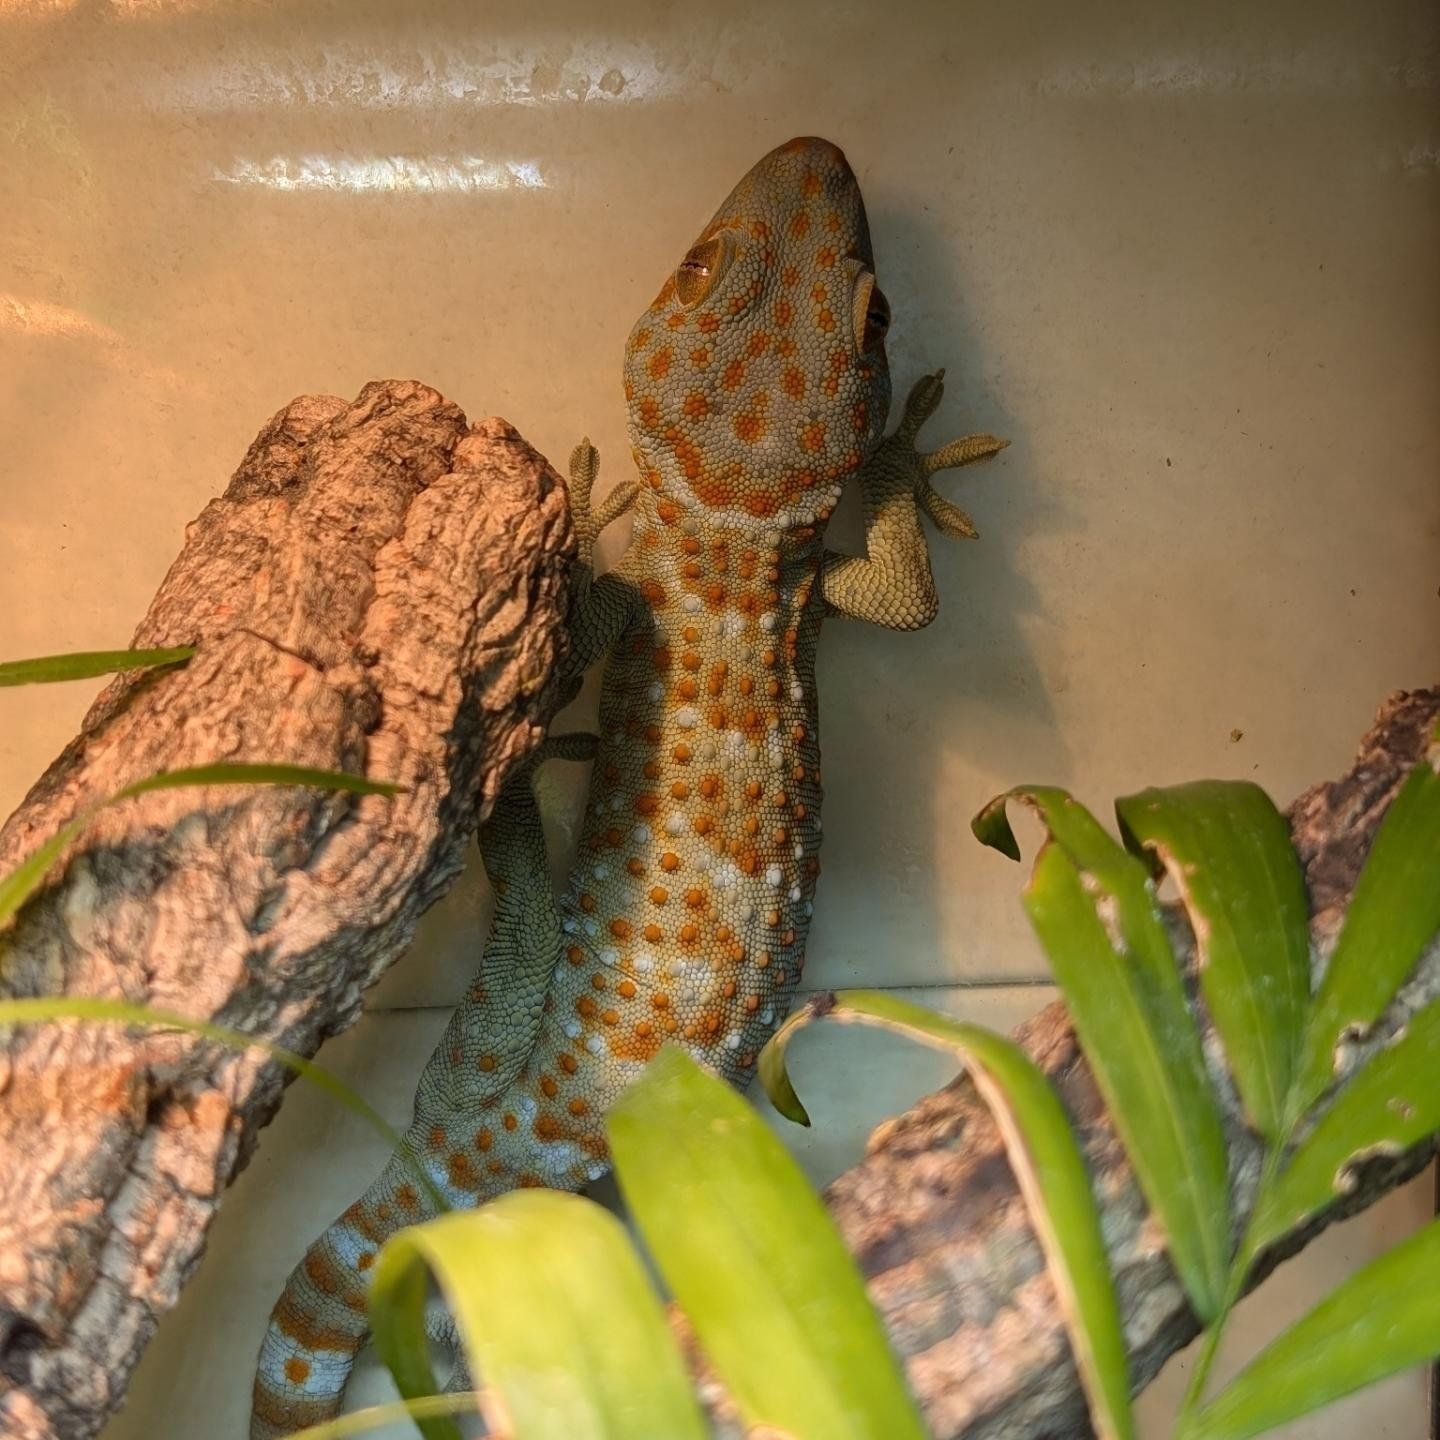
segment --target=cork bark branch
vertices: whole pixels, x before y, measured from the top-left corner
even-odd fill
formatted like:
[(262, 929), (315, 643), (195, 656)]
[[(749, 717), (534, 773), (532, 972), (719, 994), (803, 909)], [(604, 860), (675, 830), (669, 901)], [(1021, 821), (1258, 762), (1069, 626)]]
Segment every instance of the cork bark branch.
[[(828, 1188), (827, 1205), (864, 1272), (936, 1440), (1059, 1440), (1091, 1433), (1056, 1299), (995, 1126), (971, 1085), (962, 1078), (874, 1132), (865, 1159)], [(1118, 1281), (1135, 1382), (1147, 1382), (1198, 1330), (1060, 1002), (1023, 1025), (1016, 1036), (1058, 1087), (1084, 1145), (1102, 1205), (1104, 1230)], [(1313, 954), (1318, 965), (1327, 956), (1378, 824), (1405, 775), (1422, 757), (1440, 710), (1440, 689), (1396, 694), (1385, 703), (1347, 775), (1303, 794), (1289, 809), (1293, 840), (1303, 863), (1312, 911)], [(1402, 1155), (1371, 1161), (1345, 1199), (1263, 1257), (1257, 1280), (1329, 1224), (1363, 1209), (1423, 1168), (1436, 1149), (1433, 1139)], [(1237, 1199), (1247, 1211), (1258, 1179), (1261, 1150), (1244, 1121), (1211, 1035), (1209, 1057), (1221, 1096)], [(1389, 1012), (1346, 1061), (1353, 1067), (1393, 1038), (1414, 1012), (1440, 994), (1440, 944), (1432, 944)], [(1193, 964), (1193, 937), (1179, 909), (1170, 907), (1166, 922), (1186, 968)], [(727, 1405), (711, 1390), (719, 1433), (735, 1433)]]
[[(225, 787), (151, 794), (103, 813), (0, 943), (0, 995), (96, 995), (153, 1005), (260, 1034), (308, 1055), (358, 1016), (362, 991), (403, 951), (421, 914), (458, 875), (469, 839), (507, 774), (539, 740), (555, 707), (573, 538), (563, 482), (503, 420), (469, 426), (462, 412), (423, 384), (375, 382), (353, 402), (309, 395), (292, 402), (263, 429), (224, 493), (201, 513), (132, 642), (135, 647), (199, 645), (187, 666), (117, 678), (98, 698), (80, 731), (0, 832), (1, 875), (85, 807), (153, 772), (214, 761), (272, 761), (349, 770), (404, 786), (395, 798)], [(258, 1049), (241, 1054), (184, 1035), (59, 1023), (0, 1032), (0, 1434), (11, 1440), (72, 1440), (93, 1435), (118, 1404), (145, 1343), (199, 1259), (218, 1200), (278, 1105), (287, 1075)]]

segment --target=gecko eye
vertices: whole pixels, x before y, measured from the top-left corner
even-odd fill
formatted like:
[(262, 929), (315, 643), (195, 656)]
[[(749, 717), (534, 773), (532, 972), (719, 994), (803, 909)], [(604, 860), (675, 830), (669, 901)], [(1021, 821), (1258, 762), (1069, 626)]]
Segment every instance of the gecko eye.
[(727, 265), (729, 257), (728, 248), (722, 236), (717, 235), (693, 247), (677, 269), (675, 277), (675, 290), (680, 303), (687, 308), (694, 307), (711, 292)]
[(883, 343), (890, 324), (890, 309), (886, 298), (876, 282), (874, 275), (867, 272), (861, 278), (855, 294), (853, 316), (853, 323), (856, 342), (861, 353), (871, 353)]

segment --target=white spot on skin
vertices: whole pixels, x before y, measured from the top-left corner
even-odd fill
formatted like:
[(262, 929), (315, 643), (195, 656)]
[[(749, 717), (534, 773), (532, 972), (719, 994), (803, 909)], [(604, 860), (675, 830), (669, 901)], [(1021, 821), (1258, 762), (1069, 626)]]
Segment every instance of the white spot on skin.
[(761, 1023), (767, 1026), (775, 1024), (775, 1013), (773, 1009), (767, 1008), (760, 1016)]
[(599, 956), (601, 963), (607, 966), (614, 966), (618, 964), (620, 957), (618, 950), (612, 947), (608, 947), (601, 950)]
[(798, 702), (802, 700), (804, 695), (803, 687), (798, 683), (792, 683), (790, 693), (792, 700)]
[(663, 696), (663, 687), (657, 682), (650, 685), (647, 690), (647, 697), (652, 703), (660, 701)]
[(789, 895), (789, 899), (793, 902), (799, 902), (801, 895), (800, 887), (797, 885), (790, 888)]
[(609, 872), (608, 867), (603, 864), (597, 864), (593, 867), (592, 874), (596, 880), (603, 880), (608, 877)]
[(802, 843), (796, 843), (793, 849), (794, 858), (799, 859), (803, 857), (804, 850)]
[(594, 1181), (603, 1177), (607, 1172), (607, 1167), (597, 1162), (593, 1162), (586, 1167), (586, 1175), (589, 1180)]
[(641, 973), (650, 972), (654, 967), (654, 959), (649, 953), (641, 952), (635, 955), (633, 960), (634, 968)]
[(692, 614), (698, 613), (701, 607), (701, 603), (699, 597), (692, 594), (687, 594), (682, 601), (682, 606), (685, 611)]
[(598, 1035), (591, 1035), (586, 1040), (586, 1048), (592, 1055), (599, 1056), (603, 1055), (605, 1050), (604, 1043)]
[(682, 706), (677, 711), (675, 716), (676, 724), (684, 729), (692, 729), (698, 724), (699, 718), (698, 712), (691, 706)]
[(584, 923), (584, 931), (587, 937), (593, 938), (598, 935), (598, 922), (587, 919)]
[(582, 1028), (579, 1023), (573, 1020), (569, 1020), (564, 1023), (563, 1030), (568, 1039), (577, 1039), (582, 1032)]
[(526, 1120), (532, 1120), (538, 1112), (538, 1104), (531, 1096), (521, 1096), (517, 1107), (522, 1118)]
[(758, 623), (761, 630), (769, 633), (775, 631), (777, 624), (777, 615), (773, 612), (765, 612), (758, 619)]
[(579, 927), (577, 920), (572, 917), (567, 917), (562, 923), (562, 928), (565, 933), (572, 934), (576, 933)]
[(728, 1049), (733, 1050), (738, 1049), (741, 1042), (741, 1035), (737, 1032), (730, 1032), (725, 1038), (725, 1044)]
[(773, 887), (779, 887), (783, 881), (783, 874), (779, 866), (773, 864), (766, 868), (765, 877), (766, 883)]
[(652, 837), (652, 833), (648, 825), (642, 823), (635, 826), (632, 832), (632, 838), (638, 844), (643, 845), (648, 844)]
[(682, 813), (677, 811), (670, 814), (667, 818), (665, 825), (666, 832), (672, 836), (681, 834), (685, 831), (687, 824), (685, 817)]

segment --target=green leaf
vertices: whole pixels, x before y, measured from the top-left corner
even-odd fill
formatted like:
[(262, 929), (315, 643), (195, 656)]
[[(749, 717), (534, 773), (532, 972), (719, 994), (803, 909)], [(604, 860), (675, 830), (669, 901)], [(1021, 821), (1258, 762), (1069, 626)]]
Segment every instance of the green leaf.
[(1277, 1180), (1260, 1196), (1246, 1245), (1252, 1256), (1352, 1189), (1355, 1165), (1377, 1155), (1400, 1155), (1440, 1129), (1440, 1087), (1434, 1082), (1440, 1061), (1440, 1004), (1437, 1000), (1417, 1013), (1397, 1041), (1371, 1058), (1339, 1091), (1335, 1100), (1295, 1151)]
[(225, 784), (264, 785), (293, 785), (365, 795), (390, 795), (398, 793), (401, 787), (342, 772), (280, 764), (221, 763), (162, 772), (133, 783), (78, 815), (0, 880), (0, 927), (5, 926), (23, 904), (33, 895), (59, 857), (101, 810), (138, 795), (163, 790)]
[(881, 991), (841, 991), (794, 1013), (761, 1052), (760, 1072), (774, 1106), (790, 1118), (809, 1124), (784, 1063), (788, 1042), (801, 1027), (820, 1017), (876, 1023), (957, 1053), (996, 1120), (1052, 1276), (1097, 1435), (1107, 1440), (1133, 1436), (1127, 1351), (1098, 1212), (1083, 1159), (1064, 1109), (1044, 1074), (1018, 1045), (981, 1027), (940, 1016)]
[[(0, 1026), (27, 1025), (67, 1020), (124, 1024), (151, 1028), (182, 1030), (241, 1052), (256, 1047), (336, 1099), (371, 1126), (393, 1149), (400, 1145), (401, 1137), (370, 1104), (326, 1068), (261, 1036), (209, 1023), (175, 1012), (123, 1001), (88, 997), (63, 996), (20, 999), (0, 999)], [(448, 1208), (427, 1178), (424, 1182), (442, 1209)]]
[(1291, 1112), (1294, 1118), (1304, 1113), (1333, 1082), (1337, 1046), (1346, 1035), (1368, 1031), (1387, 1006), (1440, 926), (1440, 887), (1434, 880), (1440, 869), (1440, 755), (1433, 737), (1428, 755), (1414, 767), (1386, 812), (1356, 885), (1336, 946), (1313, 1007)]
[(1027, 786), (996, 798), (974, 819), (972, 829), (981, 841), (1017, 858), (1019, 852), (1005, 812), (1008, 798), (1023, 800), (1038, 811), (1052, 835), (1035, 864), (1024, 902), (1068, 1005), (1082, 1045), (1150, 1207), (1164, 1228), (1173, 1262), (1197, 1314), (1206, 1324), (1223, 1309), (1230, 1244), (1228, 1156), (1199, 1038), (1145, 867), (1121, 848), (1085, 808), (1062, 790)]
[[(515, 1440), (703, 1440), (706, 1432), (665, 1314), (621, 1222), (592, 1202), (570, 1194), (539, 1190), (513, 1191), (475, 1211), (452, 1214), (401, 1232), (384, 1244), (373, 1270), (371, 1316), (377, 1350), (404, 1395), (414, 1398), (434, 1391), (423, 1320), (427, 1276), (435, 1276), (458, 1326), (473, 1373), (483, 1380), (487, 1417)], [(454, 1440), (459, 1432), (450, 1420), (426, 1419), (420, 1426), (429, 1440)]]
[(819, 1199), (777, 1137), (740, 1096), (677, 1049), (666, 1047), (608, 1111), (607, 1124), (617, 1175), (625, 1199), (665, 1280), (688, 1316), (707, 1354), (730, 1389), (748, 1426), (767, 1426), (795, 1440), (923, 1440), (924, 1429), (855, 1264)]
[(1268, 1431), (1390, 1375), (1433, 1358), (1440, 1350), (1440, 1221), (1436, 1221), (1358, 1272), (1267, 1348), (1233, 1382), (1179, 1431), (1180, 1440), (1239, 1440)]
[(1302, 873), (1290, 843), (1288, 826), (1265, 792), (1249, 782), (1204, 781), (1162, 789), (1152, 788), (1117, 801), (1116, 812), (1126, 844), (1137, 853), (1153, 852), (1177, 884), (1196, 935), (1200, 987), (1226, 1052), (1238, 1092), (1254, 1128), (1273, 1145), (1286, 1131), (1286, 1104), (1303, 1031), (1309, 994), (1308, 909)]
[(91, 678), (124, 670), (176, 664), (189, 659), (195, 652), (195, 646), (183, 646), (165, 649), (76, 652), (0, 663), (0, 687), (61, 682)]

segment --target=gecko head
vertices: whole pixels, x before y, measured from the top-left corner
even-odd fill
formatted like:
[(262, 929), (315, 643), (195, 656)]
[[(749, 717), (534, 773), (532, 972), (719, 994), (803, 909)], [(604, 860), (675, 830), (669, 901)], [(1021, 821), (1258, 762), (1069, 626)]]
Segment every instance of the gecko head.
[(720, 524), (773, 528), (806, 525), (829, 514), (843, 484), (882, 435), (891, 393), (884, 344), (889, 308), (876, 282), (869, 230), (858, 182), (839, 148), (821, 139), (802, 137), (774, 149), (749, 170), (698, 237), (634, 328), (626, 345), (625, 378), (632, 445), (653, 506), (668, 501), (668, 510), (701, 508)]

